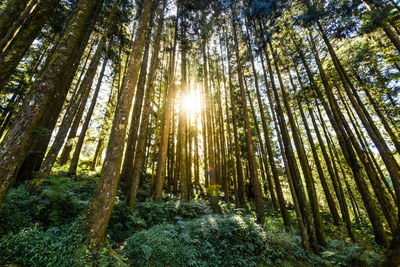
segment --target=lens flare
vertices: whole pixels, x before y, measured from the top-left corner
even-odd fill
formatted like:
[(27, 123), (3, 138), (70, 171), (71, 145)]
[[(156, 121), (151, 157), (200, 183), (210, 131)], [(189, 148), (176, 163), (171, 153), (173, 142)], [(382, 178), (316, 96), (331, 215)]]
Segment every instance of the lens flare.
[(191, 114), (195, 114), (200, 112), (201, 110), (201, 99), (199, 95), (194, 93), (191, 93), (183, 97), (182, 101), (184, 111), (185, 111)]

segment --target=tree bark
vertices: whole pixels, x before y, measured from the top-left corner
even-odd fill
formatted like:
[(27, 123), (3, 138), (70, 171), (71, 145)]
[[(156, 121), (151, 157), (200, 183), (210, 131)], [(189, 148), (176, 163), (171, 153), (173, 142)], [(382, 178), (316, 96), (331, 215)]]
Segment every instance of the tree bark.
[[(239, 84), (240, 92), (242, 103), (242, 107), (244, 116), (245, 130), (247, 150), (249, 158), (249, 167), (250, 177), (253, 184), (253, 190), (255, 201), (257, 220), (262, 226), (265, 222), (265, 217), (263, 199), (260, 183), (257, 172), (257, 167), (255, 159), (254, 148), (251, 131), (249, 119), (248, 110), (243, 80), (242, 65), (240, 59), (240, 55), (238, 43), (237, 31), (237, 27), (235, 19), (233, 17), (232, 23), (234, 40), (234, 44), (236, 56), (237, 68)], [(233, 14), (235, 13), (233, 10)]]
[[(41, 76), (35, 82), (32, 86), (30, 92), (8, 132), (1, 145), (2, 149), (0, 153), (0, 203), (2, 202), (15, 179), (15, 175), (21, 166), (30, 146), (35, 129), (51, 105), (48, 101), (53, 99), (60, 102), (64, 100), (73, 76), (77, 66), (76, 60), (81, 57), (83, 50), (79, 51), (82, 45), (86, 40), (85, 35), (92, 28), (87, 26), (92, 24), (93, 18), (95, 17), (98, 7), (102, 5), (102, 1), (82, 0), (78, 2), (66, 27), (65, 33), (58, 43), (52, 54), (47, 60), (46, 69)], [(73, 66), (72, 71), (70, 66)]]
[[(264, 51), (270, 77), (271, 85), (270, 89), (267, 85), (267, 93), (270, 104), (271, 110), (276, 110), (276, 113), (278, 121), (277, 125), (279, 125), (281, 135), (285, 150), (281, 152), (284, 153), (288, 163), (288, 169), (290, 173), (287, 177), (292, 179), (296, 195), (299, 202), (299, 207), (301, 211), (301, 214), (306, 226), (309, 238), (309, 242), (312, 248), (315, 252), (319, 252), (318, 243), (314, 226), (313, 222), (311, 218), (303, 184), (301, 178), (296, 159), (295, 158), (292, 145), (290, 141), (288, 130), (283, 114), (282, 106), (281, 105), (279, 96), (276, 89), (275, 80), (272, 69), (271, 62), (269, 57), (267, 48), (265, 43)], [(276, 106), (274, 106), (272, 99), (271, 92), (271, 87), (275, 97)]]
[(4, 38), (9, 30), (13, 25), (19, 18), (22, 13), (26, 8), (28, 6), (29, 0), (9, 0), (6, 5), (4, 9), (0, 12), (0, 40)]
[(0, 91), (9, 79), (11, 75), (15, 70), (36, 37), (39, 33), (45, 23), (49, 20), (50, 16), (54, 12), (56, 7), (60, 0), (42, 0), (38, 5), (37, 9), (30, 17), (28, 22), (24, 23), (12, 40), (6, 47), (1, 47), (0, 54), (0, 69), (2, 70), (0, 73)]
[(125, 194), (128, 195), (129, 189), (129, 185), (132, 181), (133, 165), (134, 161), (135, 149), (137, 140), (138, 128), (140, 122), (140, 118), (142, 109), (144, 95), (145, 91), (147, 71), (151, 37), (151, 33), (153, 24), (154, 11), (152, 11), (146, 37), (144, 52), (141, 67), (137, 88), (136, 87), (135, 100), (132, 111), (131, 118), (130, 127), (125, 152), (120, 178), (122, 188)]
[(233, 89), (232, 76), (232, 70), (230, 61), (231, 59), (231, 55), (227, 36), (226, 39), (227, 58), (228, 72), (228, 77), (229, 87), (230, 99), (231, 105), (232, 123), (234, 141), (234, 146), (236, 162), (237, 186), (237, 199), (234, 199), (237, 201), (238, 207), (243, 208), (246, 204), (245, 194), (244, 187), (244, 180), (242, 164), (240, 149), (239, 139), (237, 125), (236, 109), (235, 98)]
[(354, 142), (354, 137), (347, 124), (343, 119), (343, 114), (341, 113), (332, 91), (326, 75), (321, 63), (311, 35), (310, 34), (311, 47), (319, 70), (320, 76), (331, 108), (329, 108), (323, 97), (321, 92), (317, 86), (313, 86), (318, 98), (320, 99), (325, 109), (337, 135), (338, 140), (344, 156), (349, 166), (352, 170), (354, 179), (360, 192), (374, 230), (376, 243), (388, 246), (388, 241), (386, 233), (385, 233), (375, 205), (372, 199), (367, 185), (363, 176), (361, 167), (357, 159), (354, 149), (358, 149), (358, 143)]
[(71, 103), (68, 107), (61, 124), (55, 139), (52, 145), (43, 162), (39, 171), (35, 177), (35, 182), (37, 187), (50, 173), (51, 169), (56, 161), (57, 157), (67, 135), (75, 114), (80, 104), (84, 103), (88, 97), (94, 77), (96, 73), (104, 48), (106, 40), (104, 35), (98, 46), (89, 66), (87, 73), (81, 85), (77, 91), (75, 96)]
[(102, 68), (98, 79), (96, 88), (93, 95), (91, 103), (87, 112), (85, 120), (80, 133), (79, 135), (79, 139), (78, 139), (68, 171), (68, 173), (72, 174), (76, 174), (77, 169), (79, 161), (80, 153), (83, 146), (83, 144), (89, 125), (91, 118), (92, 117), (97, 100), (100, 90), (102, 82), (108, 61), (108, 57), (107, 56), (104, 60)]
[[(156, 183), (156, 187), (154, 193), (153, 200), (161, 200), (165, 177), (165, 171), (167, 154), (168, 144), (168, 138), (170, 133), (171, 117), (172, 110), (174, 98), (175, 84), (175, 66), (176, 50), (178, 34), (178, 18), (179, 12), (177, 12), (176, 21), (175, 20), (174, 40), (169, 69), (168, 83), (162, 120), (161, 125), (161, 134), (158, 154), (157, 165), (156, 178), (155, 176)], [(178, 11), (179, 9), (179, 0), (178, 2)]]
[(145, 35), (150, 16), (152, 4), (152, 0), (143, 2), (143, 7), (130, 58), (127, 68), (126, 76), (123, 83), (115, 114), (112, 128), (105, 158), (99, 182), (94, 196), (89, 204), (83, 224), (87, 239), (93, 249), (99, 248), (105, 239), (106, 231), (113, 207), (117, 190), (121, 164), (128, 117), (137, 80), (139, 74), (140, 62), (144, 47)]

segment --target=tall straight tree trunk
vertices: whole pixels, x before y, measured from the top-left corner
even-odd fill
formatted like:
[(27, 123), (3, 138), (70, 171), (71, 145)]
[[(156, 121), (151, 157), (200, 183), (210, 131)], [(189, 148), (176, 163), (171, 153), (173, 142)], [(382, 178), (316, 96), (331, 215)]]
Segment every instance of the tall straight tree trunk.
[[(175, 22), (174, 38), (174, 42), (173, 46), (171, 59), (169, 68), (168, 83), (162, 120), (161, 125), (161, 134), (158, 154), (157, 163), (157, 168), (155, 180), (156, 180), (156, 185), (154, 193), (153, 199), (158, 200), (162, 200), (162, 192), (164, 184), (168, 144), (168, 138), (170, 133), (171, 117), (173, 105), (174, 98), (175, 84), (175, 64), (178, 29), (179, 1), (178, 2), (178, 10)], [(176, 179), (176, 177), (173, 178)]]
[[(387, 145), (371, 117), (360, 99), (354, 86), (337, 56), (328, 38), (327, 37), (321, 24), (317, 20), (317, 24), (334, 64), (335, 68), (338, 73), (344, 88), (353, 106), (356, 111), (369, 135), (378, 149), (383, 160), (390, 174), (396, 196), (397, 203), (396, 204), (398, 213), (398, 217), (396, 225), (397, 230), (396, 231), (391, 246), (391, 251), (400, 251), (400, 167)], [(392, 41), (400, 52), (400, 42), (397, 43), (392, 40)], [(369, 167), (364, 164), (367, 169)], [(362, 156), (360, 160), (363, 160)]]
[[(203, 81), (205, 105), (205, 111), (207, 134), (208, 163), (208, 170), (206, 170), (209, 178), (209, 186), (206, 191), (209, 193), (210, 207), (216, 212), (220, 213), (221, 209), (218, 198), (219, 194), (219, 186), (217, 185), (216, 172), (214, 144), (214, 136), (212, 130), (212, 115), (211, 108), (212, 110), (213, 100), (211, 90), (209, 87), (208, 66), (208, 59), (206, 51), (207, 43), (208, 41), (206, 29), (203, 29), (202, 36), (201, 50), (203, 62)], [(205, 10), (202, 15), (203, 16), (202, 20), (204, 21), (205, 15)]]
[(292, 131), (292, 135), (303, 173), (306, 182), (306, 186), (314, 221), (315, 229), (319, 245), (325, 246), (326, 242), (322, 224), (319, 211), (319, 206), (314, 183), (311, 171), (306, 155), (305, 151), (300, 138), (298, 127), (297, 127), (290, 107), (288, 94), (284, 86), (281, 76), (279, 67), (280, 61), (279, 57), (274, 51), (270, 41), (269, 44), (274, 61), (275, 68), (282, 93), (282, 97), (284, 105), (286, 109)]
[(220, 125), (218, 133), (220, 146), (221, 156), (221, 163), (222, 185), (224, 193), (224, 200), (229, 203), (229, 177), (227, 173), (226, 143), (225, 134), (226, 133), (225, 128), (224, 117), (222, 105), (221, 94), (221, 85), (218, 61), (215, 61), (216, 67), (217, 89), (216, 87), (217, 93), (217, 101), (218, 115), (217, 113), (218, 121), (218, 125)]
[(360, 86), (363, 90), (368, 99), (369, 102), (372, 106), (376, 114), (379, 118), (381, 122), (389, 136), (395, 147), (398, 153), (400, 153), (400, 142), (396, 134), (389, 124), (388, 119), (384, 115), (380, 109), (379, 105), (369, 91), (368, 87), (362, 79), (355, 70), (353, 70), (353, 74), (357, 80)]
[[(390, 201), (390, 199), (379, 178), (377, 170), (372, 166), (370, 171), (374, 172), (374, 175), (369, 175), (369, 179), (371, 183), (374, 193), (377, 198), (387, 222), (390, 229), (393, 234), (396, 228), (395, 223), (394, 212), (395, 210)], [(356, 135), (363, 150), (366, 151), (366, 157), (369, 162), (372, 161), (368, 153), (369, 147), (368, 149), (368, 144), (364, 140), (363, 135), (359, 129), (360, 128), (355, 118), (353, 113), (350, 109), (348, 105), (343, 97), (339, 91), (338, 93), (339, 97), (343, 104), (348, 115), (350, 122), (352, 125)]]
[[(92, 164), (92, 170), (95, 170), (101, 160), (102, 154), (104, 147), (105, 136), (109, 133), (110, 128), (109, 123), (110, 125), (111, 115), (113, 114), (118, 90), (118, 83), (115, 87), (114, 84), (116, 82), (113, 82), (113, 88), (111, 92), (110, 93), (109, 98), (107, 104), (106, 111), (104, 115), (104, 119), (101, 128), (98, 142), (96, 148), (95, 153)], [(114, 81), (117, 81), (118, 72), (114, 76)], [(72, 146), (71, 149), (72, 151)]]
[(132, 177), (133, 169), (133, 163), (134, 157), (138, 131), (138, 127), (140, 120), (146, 83), (147, 70), (149, 53), (150, 48), (151, 34), (153, 23), (153, 17), (155, 12), (153, 9), (151, 16), (146, 38), (144, 52), (141, 67), (137, 88), (136, 87), (135, 100), (131, 116), (130, 128), (129, 130), (125, 153), (120, 178), (123, 190), (126, 195), (128, 194), (129, 186)]
[(204, 169), (204, 173), (205, 187), (208, 188), (209, 184), (208, 160), (208, 156), (207, 133), (206, 113), (205, 103), (204, 82), (202, 82), (202, 88), (201, 92), (202, 96), (201, 106), (202, 112), (201, 111), (202, 119), (201, 117), (202, 127), (203, 147), (203, 157), (204, 163), (203, 161)]
[(9, 0), (6, 5), (4, 9), (0, 12), (0, 40), (4, 38), (8, 32), (10, 28), (12, 28), (13, 24), (18, 20), (20, 16), (28, 6), (29, 0)]
[[(327, 180), (324, 174), (319, 157), (318, 156), (314, 141), (311, 132), (306, 118), (304, 112), (300, 98), (296, 91), (293, 93), (297, 94), (297, 104), (307, 136), (312, 152), (314, 160), (321, 183), (328, 205), (330, 211), (335, 225), (340, 225), (340, 217), (333, 198), (328, 186)], [(295, 86), (291, 76), (289, 72), (289, 78), (292, 86), (295, 91)], [(302, 88), (305, 88), (301, 81), (299, 75), (298, 77), (299, 81)]]
[(371, 138), (376, 146), (390, 174), (396, 195), (399, 218), (400, 220), (400, 167), (387, 145), (381, 134), (362, 102), (353, 84), (344, 69), (335, 52), (320, 23), (318, 22), (318, 26), (332, 60), (342, 82), (344, 88), (354, 108)]
[(348, 126), (344, 120), (342, 114), (334, 96), (326, 75), (325, 71), (323, 68), (311, 34), (310, 35), (311, 47), (318, 67), (320, 76), (329, 102), (330, 107), (329, 108), (319, 88), (312, 83), (317, 96), (321, 101), (333, 127), (337, 135), (340, 147), (347, 162), (353, 173), (353, 176), (361, 195), (369, 217), (374, 230), (376, 243), (388, 246), (388, 240), (377, 211), (375, 204), (372, 199), (362, 171), (362, 169), (357, 159), (354, 149), (358, 150), (357, 154), (361, 157), (363, 156), (359, 154), (358, 142), (354, 142), (354, 137)]
[(228, 74), (228, 78), (230, 98), (231, 105), (232, 123), (233, 132), (234, 140), (234, 146), (236, 162), (237, 184), (237, 200), (238, 207), (243, 208), (246, 204), (245, 192), (244, 185), (244, 179), (240, 147), (237, 125), (236, 109), (235, 98), (233, 89), (232, 76), (232, 69), (230, 61), (231, 59), (231, 54), (230, 50), (227, 36), (225, 36), (226, 42), (227, 56)]
[(90, 31), (92, 23), (98, 9), (102, 5), (102, 1), (84, 0), (80, 0), (77, 4), (66, 27), (65, 32), (57, 44), (52, 55), (47, 59), (46, 70), (35, 82), (32, 86), (29, 94), (9, 130), (1, 145), (2, 149), (0, 153), (0, 203), (2, 202), (8, 191), (15, 180), (15, 176), (28, 152), (32, 142), (33, 132), (52, 104), (48, 100), (53, 100), (61, 102), (65, 101), (65, 96), (73, 77), (70, 73), (75, 73), (77, 66), (77, 59), (79, 60), (84, 50), (79, 51), (83, 43), (88, 39), (84, 37)]
[[(311, 108), (310, 109), (310, 104), (306, 96), (305, 98), (308, 106), (308, 110), (310, 115), (312, 119), (313, 125), (317, 135), (317, 137), (320, 143), (320, 147), (322, 151), (327, 168), (335, 190), (335, 192), (338, 198), (341, 209), (342, 214), (344, 219), (346, 223), (346, 228), (350, 238), (354, 241), (355, 240), (354, 233), (353, 233), (350, 219), (347, 207), (342, 188), (339, 184), (340, 183), (338, 175), (335, 174), (332, 168), (329, 157), (327, 153), (319, 131), (315, 121), (313, 112)], [(297, 51), (304, 66), (309, 80), (312, 86), (314, 87), (318, 86), (315, 83), (314, 79), (308, 64), (301, 49), (300, 49), (298, 44), (292, 35), (292, 40), (295, 45)], [(298, 74), (299, 80), (300, 82), (300, 77)]]
[(194, 125), (195, 125), (193, 132), (194, 130), (194, 186), (197, 190), (197, 188), (200, 184), (200, 170), (199, 151), (199, 141), (198, 134), (199, 136), (198, 127), (198, 117), (197, 114), (194, 121)]
[(187, 85), (187, 44), (185, 38), (186, 25), (185, 24), (185, 16), (186, 15), (182, 14), (181, 21), (181, 36), (180, 34), (181, 41), (180, 45), (181, 49), (181, 67), (180, 65), (181, 73), (180, 100), (178, 119), (177, 145), (176, 156), (175, 177), (179, 177), (180, 187), (180, 195), (181, 199), (186, 201), (189, 200), (189, 197), (187, 189), (187, 168), (186, 164), (187, 142), (187, 118), (188, 114), (184, 107), (184, 100), (188, 90)]
[(249, 159), (249, 167), (250, 177), (253, 184), (253, 192), (255, 200), (256, 212), (257, 216), (257, 220), (262, 226), (265, 222), (263, 198), (260, 183), (257, 172), (257, 167), (255, 159), (254, 147), (252, 137), (249, 119), (248, 110), (243, 80), (242, 65), (240, 59), (240, 55), (238, 43), (237, 31), (237, 27), (235, 19), (232, 20), (235, 52), (236, 56), (237, 68), (239, 84), (240, 92), (242, 103), (242, 107), (244, 116), (245, 130), (247, 150)]
[[(252, 49), (251, 42), (249, 42), (249, 47), (250, 57), (254, 79), (255, 79), (255, 84), (257, 100), (259, 110), (263, 129), (265, 143), (268, 155), (268, 159), (271, 167), (272, 176), (274, 180), (275, 184), (276, 193), (278, 198), (279, 207), (281, 212), (284, 223), (286, 229), (289, 229), (290, 225), (290, 218), (287, 212), (286, 205), (281, 186), (279, 178), (278, 172), (274, 158), (271, 141), (269, 134), (269, 130), (267, 126), (267, 122), (264, 110), (263, 103), (259, 86), (258, 79), (255, 67), (254, 58), (252, 53)], [(267, 81), (266, 73), (264, 73), (264, 78), (266, 84)], [(247, 27), (247, 32), (249, 39), (250, 37), (249, 30)], [(263, 60), (261, 54), (261, 64), (264, 64)], [(271, 192), (273, 192), (273, 188), (270, 188)], [(266, 171), (268, 170), (266, 166)]]
[[(77, 111), (69, 131), (69, 133), (62, 152), (58, 161), (61, 166), (65, 165), (69, 159), (70, 153), (72, 149), (72, 141), (76, 136), (77, 131), (84, 111), (81, 107), (82, 105), (86, 106), (87, 97), (84, 96), (81, 100)], [(81, 72), (79, 76), (75, 86), (73, 95), (71, 96), (71, 100), (76, 101), (77, 99), (76, 95), (83, 81), (88, 73), (85, 73), (86, 71), (87, 64), (91, 56), (93, 45), (91, 45), (89, 51), (82, 67)]]
[[(176, 180), (174, 175), (175, 157), (175, 134), (176, 132), (174, 112), (175, 108), (175, 101), (174, 97), (171, 98), (173, 98), (172, 102), (171, 115), (171, 124), (169, 137), (168, 142), (168, 154), (167, 154), (170, 164), (168, 171), (168, 185), (167, 183), (168, 192), (176, 192), (177, 190), (177, 183), (174, 181)], [(164, 107), (166, 98), (164, 96)]]
[(137, 150), (133, 166), (133, 176), (131, 185), (129, 193), (129, 198), (128, 202), (130, 207), (133, 207), (135, 202), (140, 178), (140, 175), (143, 168), (143, 164), (145, 155), (145, 146), (147, 139), (149, 128), (149, 117), (151, 110), (151, 102), (153, 97), (154, 91), (154, 83), (159, 63), (159, 56), (161, 36), (164, 24), (164, 13), (166, 6), (167, 1), (163, 0), (163, 6), (160, 12), (158, 22), (158, 26), (156, 38), (154, 42), (153, 54), (151, 60), (148, 80), (147, 83), (143, 107), (142, 117), (141, 124), (139, 128), (139, 132), (137, 146)]
[(1, 90), (17, 67), (19, 63), (44, 25), (49, 19), (51, 14), (55, 11), (56, 7), (60, 0), (42, 0), (38, 5), (37, 9), (31, 16), (28, 21), (22, 26), (9, 44), (5, 47), (1, 47), (0, 54), (0, 90)]
[(88, 97), (94, 77), (96, 73), (104, 48), (106, 40), (104, 35), (101, 40), (92, 59), (91, 63), (89, 67), (86, 75), (81, 85), (77, 91), (75, 96), (71, 103), (67, 108), (67, 110), (63, 118), (62, 122), (55, 139), (51, 147), (44, 160), (38, 173), (35, 177), (36, 182), (36, 186), (40, 184), (50, 173), (51, 169), (56, 161), (57, 157), (67, 135), (72, 122), (74, 118), (75, 113), (79, 106), (79, 105), (86, 101)]
[[(269, 189), (273, 207), (276, 211), (278, 208), (278, 204), (274, 193), (274, 189), (270, 173), (268, 172), (268, 168), (265, 150), (264, 149), (264, 144), (261, 136), (261, 132), (259, 126), (256, 113), (254, 107), (253, 102), (251, 99), (250, 91), (247, 88), (247, 84), (246, 86), (246, 90), (247, 96), (249, 100), (251, 112), (255, 128), (256, 128), (257, 135), (259, 143), (260, 151), (260, 158), (259, 163), (263, 180), (264, 182), (264, 190), (265, 194)], [(268, 187), (266, 186), (265, 179), (268, 184)], [(265, 176), (266, 173), (266, 178)]]
[(105, 238), (106, 231), (113, 207), (118, 186), (120, 170), (123, 153), (124, 142), (129, 114), (135, 87), (136, 86), (140, 68), (140, 62), (144, 47), (145, 37), (151, 11), (153, 0), (143, 2), (143, 9), (140, 18), (138, 27), (130, 56), (125, 79), (121, 88), (121, 97), (119, 97), (106, 154), (99, 182), (98, 183), (95, 194), (88, 206), (85, 219), (83, 223), (84, 229), (88, 240), (94, 249), (101, 246)]
[(97, 100), (101, 87), (106, 68), (108, 61), (108, 55), (104, 60), (102, 68), (99, 75), (96, 88), (93, 95), (91, 103), (87, 112), (85, 120), (82, 126), (81, 132), (80, 132), (79, 136), (68, 171), (68, 173), (72, 174), (76, 174), (77, 169), (79, 161), (81, 149), (82, 149), (87, 130), (88, 130), (90, 121), (93, 114), (94, 110)]
[[(34, 131), (32, 143), (30, 145), (29, 151), (25, 157), (21, 167), (17, 174), (18, 179), (32, 179), (35, 171), (39, 171), (44, 158), (53, 132), (56, 126), (59, 115), (61, 111), (69, 90), (68, 89), (71, 85), (80, 61), (89, 40), (91, 33), (91, 27), (86, 27), (86, 30), (80, 44), (80, 47), (75, 56), (70, 70), (64, 78), (64, 83), (58, 85), (58, 92), (62, 92), (62, 94), (53, 94), (48, 102), (52, 104), (47, 109), (47, 111), (38, 123)], [(50, 61), (48, 56), (40, 71), (40, 73), (36, 78), (40, 77), (46, 71), (47, 65)], [(99, 5), (94, 13), (96, 18), (102, 6), (103, 5)], [(51, 54), (53, 54), (57, 46), (53, 46)], [(90, 49), (92, 48), (92, 44), (89, 44)], [(94, 23), (97, 20), (93, 20)], [(59, 42), (60, 37), (57, 42)]]
[[(220, 43), (221, 63), (222, 70), (223, 84), (225, 99), (225, 109), (226, 119), (227, 141), (227, 149), (228, 157), (227, 162), (228, 174), (228, 186), (229, 194), (231, 191), (231, 184), (233, 184), (234, 190), (235, 203), (236, 207), (239, 207), (238, 201), (237, 178), (237, 173), (235, 170), (234, 147), (232, 134), (231, 129), (231, 125), (232, 123), (230, 117), (229, 107), (228, 100), (230, 97), (228, 91), (224, 65), (224, 60), (225, 62), (223, 50), (222, 36), (220, 36), (219, 43)], [(223, 32), (225, 36), (225, 29), (224, 27)], [(232, 181), (231, 179), (232, 176)]]
[[(307, 201), (303, 185), (291, 142), (290, 141), (288, 130), (286, 123), (284, 119), (283, 112), (279, 96), (277, 92), (274, 75), (272, 69), (271, 63), (266, 45), (265, 43), (264, 51), (271, 83), (271, 87), (270, 89), (268, 85), (266, 88), (271, 110), (276, 110), (276, 114), (279, 122), (275, 124), (279, 126), (282, 137), (283, 144), (285, 149), (282, 152), (287, 159), (289, 172), (288, 179), (291, 178), (293, 182), (293, 188), (299, 203), (299, 207), (301, 211), (301, 216), (303, 219), (306, 226), (309, 238), (309, 242), (313, 250), (317, 252), (319, 251), (318, 243), (314, 226), (313, 222), (311, 218)], [(275, 107), (273, 101), (272, 101), (271, 89), (274, 94), (276, 105)]]

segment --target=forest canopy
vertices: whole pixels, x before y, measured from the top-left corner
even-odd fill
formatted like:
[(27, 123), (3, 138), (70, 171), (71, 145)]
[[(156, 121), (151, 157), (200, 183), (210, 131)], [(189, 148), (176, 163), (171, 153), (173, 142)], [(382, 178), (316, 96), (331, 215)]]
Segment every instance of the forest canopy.
[(0, 2), (0, 264), (23, 266), (107, 265), (112, 266), (322, 266), (400, 266), (400, 4), (394, 0), (246, 0), (5, 0)]

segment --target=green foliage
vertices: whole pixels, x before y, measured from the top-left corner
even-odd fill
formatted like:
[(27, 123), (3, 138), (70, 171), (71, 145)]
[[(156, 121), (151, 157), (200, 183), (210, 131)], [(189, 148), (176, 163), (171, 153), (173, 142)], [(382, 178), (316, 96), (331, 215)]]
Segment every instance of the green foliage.
[(87, 203), (86, 201), (81, 201), (74, 189), (78, 189), (78, 184), (71, 181), (71, 179), (67, 177), (57, 177), (57, 178), (48, 180), (46, 186), (44, 186), (42, 191), (40, 195), (42, 197), (40, 205), (37, 206), (37, 208), (43, 216), (48, 218), (42, 222), (44, 223), (48, 223), (52, 225), (57, 225), (69, 223), (78, 215), (83, 211)]
[(22, 230), (16, 234), (9, 234), (0, 239), (0, 265), (5, 264), (20, 264), (24, 266), (117, 266), (126, 266), (123, 258), (116, 254), (107, 247), (95, 252), (90, 251), (86, 246), (82, 245), (84, 241), (84, 236), (77, 231), (76, 223), (69, 226), (57, 227), (52, 227), (44, 231), (36, 227)]
[(72, 235), (69, 230), (70, 229), (52, 227), (46, 231), (42, 231), (36, 228), (23, 230), (15, 235), (11, 233), (3, 237), (0, 241), (0, 264), (13, 263), (17, 263), (26, 266), (75, 266), (78, 264), (77, 260), (74, 256), (74, 252), (78, 243), (82, 240), (79, 235)]
[(199, 219), (188, 221), (179, 221), (176, 225), (168, 224), (158, 225), (148, 230), (140, 231), (129, 238), (123, 251), (129, 259), (131, 264), (141, 266), (165, 266), (169, 265), (176, 266), (255, 266), (259, 264), (279, 264), (290, 259), (307, 261), (308, 255), (301, 247), (298, 238), (285, 234), (274, 234), (275, 238), (271, 238), (268, 231), (263, 231), (252, 216), (243, 217), (236, 215), (225, 216), (219, 215), (206, 215)]
[(16, 233), (21, 229), (26, 227), (33, 226), (35, 222), (39, 216), (37, 209), (35, 208), (37, 203), (40, 201), (40, 197), (36, 195), (30, 196), (28, 190), (27, 186), (23, 185), (15, 189), (12, 189), (8, 194), (4, 202), (0, 206), (0, 237), (8, 233)]
[[(123, 249), (117, 253), (107, 246), (93, 253), (85, 244), (83, 236), (77, 231), (82, 212), (86, 207), (95, 188), (96, 179), (91, 177), (86, 178), (78, 177), (51, 176), (35, 191), (31, 191), (27, 183), (12, 190), (0, 207), (0, 264), (18, 264), (24, 266), (124, 266), (128, 264), (135, 266), (309, 266), (378, 266), (383, 260), (379, 250), (362, 242), (357, 245), (338, 240), (329, 241), (328, 245), (320, 255), (309, 254), (301, 246), (300, 238), (295, 231), (287, 233), (283, 229), (282, 220), (272, 211), (267, 210), (268, 218), (264, 229), (257, 225), (253, 208), (236, 210), (232, 204), (222, 203), (223, 215), (213, 215), (206, 200), (193, 200), (188, 203), (175, 198), (165, 202), (137, 202), (134, 209), (128, 207), (125, 201), (117, 198), (108, 228), (108, 237), (114, 249)], [(330, 236), (336, 235), (333, 231)]]
[(33, 191), (27, 183), (11, 190), (0, 207), (0, 236), (9, 233), (16, 233), (22, 229), (27, 227), (31, 227), (36, 224), (44, 228), (69, 224), (78, 218), (85, 208), (95, 188), (95, 179), (89, 178), (80, 181), (74, 180), (68, 177), (58, 176), (49, 176), (40, 187)]
[(383, 260), (383, 256), (371, 250), (367, 249), (361, 247), (342, 240), (332, 240), (328, 245), (325, 251), (322, 252), (320, 257), (313, 256), (317, 262), (322, 263), (328, 262), (331, 264), (342, 266), (380, 266)]
[(119, 243), (123, 241), (139, 230), (148, 229), (155, 225), (167, 223), (174, 223), (186, 219), (192, 219), (197, 218), (209, 212), (210, 211), (205, 201), (195, 200), (189, 202), (185, 202), (177, 200), (173, 200), (166, 202), (137, 202), (134, 209), (131, 209), (124, 201), (116, 201), (110, 221), (108, 231), (111, 241)]

